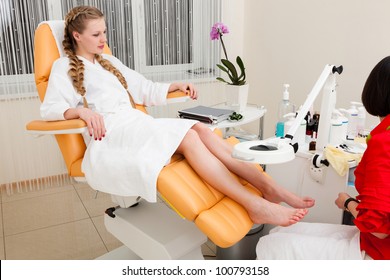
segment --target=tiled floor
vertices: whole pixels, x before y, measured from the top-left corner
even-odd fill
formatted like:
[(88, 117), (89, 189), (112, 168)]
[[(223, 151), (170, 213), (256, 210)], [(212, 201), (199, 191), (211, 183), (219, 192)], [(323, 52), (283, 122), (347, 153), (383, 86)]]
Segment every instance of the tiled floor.
[[(94, 259), (122, 245), (119, 241), (106, 230), (103, 222), (104, 210), (115, 205), (108, 194), (99, 193), (95, 198), (95, 191), (85, 184), (76, 184), (26, 192), (9, 195), (3, 187), (1, 191), (0, 226), (0, 259), (5, 260), (47, 259), (60, 260), (83, 260)], [(202, 251), (205, 256), (215, 256), (215, 245), (209, 242), (202, 246)]]

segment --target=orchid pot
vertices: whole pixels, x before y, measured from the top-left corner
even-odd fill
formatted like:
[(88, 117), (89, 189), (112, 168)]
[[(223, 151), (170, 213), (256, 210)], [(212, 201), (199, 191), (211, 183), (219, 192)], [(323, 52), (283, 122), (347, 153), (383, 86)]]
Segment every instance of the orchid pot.
[(239, 113), (243, 113), (245, 111), (248, 99), (249, 85), (250, 84), (240, 85), (241, 86), (228, 84), (225, 86), (226, 102), (227, 106), (233, 110)]

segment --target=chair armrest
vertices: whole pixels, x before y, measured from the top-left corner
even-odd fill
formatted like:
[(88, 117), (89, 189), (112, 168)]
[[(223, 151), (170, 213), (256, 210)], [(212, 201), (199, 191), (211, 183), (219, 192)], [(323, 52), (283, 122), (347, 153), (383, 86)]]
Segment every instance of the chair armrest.
[(167, 98), (167, 103), (176, 103), (185, 102), (189, 100), (190, 98), (187, 94), (181, 91), (176, 91), (168, 93)]
[[(80, 134), (84, 133), (87, 129), (87, 125), (83, 120), (79, 119), (73, 119), (71, 120), (49, 121), (37, 120), (29, 122), (26, 126), (27, 131), (32, 134), (45, 135), (68, 134)], [(190, 98), (186, 93), (179, 91), (169, 92), (167, 98), (169, 99), (169, 103), (184, 102)], [(141, 104), (141, 106), (137, 105), (137, 107), (143, 107)]]
[(67, 134), (81, 134), (87, 131), (87, 125), (83, 120), (79, 119), (71, 119), (73, 120), (50, 121), (37, 120), (29, 122), (26, 126), (27, 131), (32, 134), (46, 135)]

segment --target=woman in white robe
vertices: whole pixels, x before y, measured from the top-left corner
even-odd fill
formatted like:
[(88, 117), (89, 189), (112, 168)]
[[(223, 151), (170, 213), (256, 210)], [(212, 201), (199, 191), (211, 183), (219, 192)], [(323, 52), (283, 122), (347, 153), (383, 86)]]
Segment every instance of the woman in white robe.
[[(64, 50), (68, 57), (57, 60), (53, 65), (45, 98), (41, 108), (41, 115), (45, 120), (82, 119), (87, 123), (90, 139), (83, 161), (82, 169), (90, 186), (98, 190), (113, 194), (128, 196), (141, 196), (151, 202), (156, 201), (156, 185), (158, 174), (174, 153), (179, 153), (185, 156), (192, 168), (210, 185), (244, 206), (254, 223), (267, 223), (286, 226), (295, 223), (303, 218), (307, 212), (307, 208), (314, 205), (314, 200), (310, 198), (300, 198), (279, 186), (270, 178), (257, 170), (254, 165), (235, 160), (230, 156), (232, 148), (217, 136), (205, 125), (192, 120), (174, 119), (155, 119), (131, 107), (134, 102), (149, 105), (165, 104), (167, 92), (179, 90), (187, 92), (191, 98), (196, 99), (198, 94), (192, 84), (184, 83), (163, 84), (151, 82), (125, 66), (115, 57), (102, 54), (106, 39), (106, 27), (103, 14), (95, 7), (81, 6), (71, 10), (65, 18)], [(262, 192), (264, 197), (257, 196), (244, 188), (230, 175), (230, 171), (245, 179)], [(293, 208), (281, 206), (279, 202), (285, 202)]]

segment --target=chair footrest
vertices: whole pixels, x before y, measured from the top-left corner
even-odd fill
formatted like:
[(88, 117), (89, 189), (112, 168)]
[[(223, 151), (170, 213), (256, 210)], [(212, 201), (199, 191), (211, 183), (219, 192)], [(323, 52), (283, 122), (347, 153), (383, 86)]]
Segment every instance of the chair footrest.
[(105, 215), (105, 225), (107, 230), (134, 252), (143, 259), (180, 259), (187, 255), (194, 257), (193, 250), (199, 251), (199, 258), (202, 258), (200, 247), (207, 241), (207, 237), (200, 232), (193, 223), (182, 219), (172, 210), (162, 203), (149, 203), (143, 200), (138, 206), (130, 208), (119, 208), (114, 212), (115, 218)]

